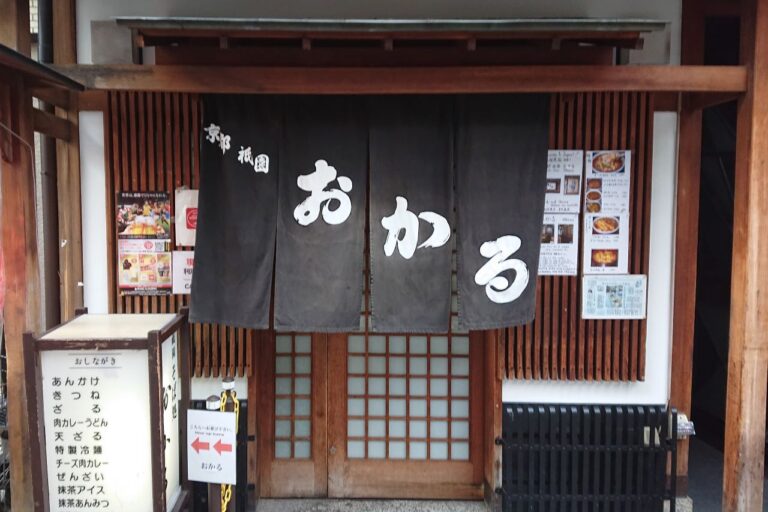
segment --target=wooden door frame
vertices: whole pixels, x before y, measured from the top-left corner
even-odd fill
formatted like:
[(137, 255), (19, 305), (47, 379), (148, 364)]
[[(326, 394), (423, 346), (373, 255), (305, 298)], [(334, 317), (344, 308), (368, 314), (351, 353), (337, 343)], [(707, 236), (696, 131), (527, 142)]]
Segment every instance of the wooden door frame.
[[(501, 480), (501, 448), (494, 443), (501, 434), (501, 389), (504, 362), (503, 349), (498, 331), (470, 332), (470, 374), (472, 394), (482, 397), (470, 403), (470, 418), (477, 423), (481, 435), (470, 437), (470, 453), (477, 453), (480, 460), (473, 460), (475, 485), (459, 486), (448, 484), (441, 488), (440, 499), (483, 499), (496, 510), (501, 505), (496, 490)], [(313, 386), (326, 398), (318, 400), (313, 390), (313, 456), (316, 457), (312, 474), (313, 489), (303, 489), (303, 496), (325, 496), (336, 481), (344, 477), (343, 464), (331, 464), (333, 458), (344, 457), (337, 447), (333, 455), (328, 448), (344, 441), (323, 436), (315, 430), (328, 416), (327, 436), (332, 432), (346, 432), (344, 414), (329, 416), (329, 401), (341, 399), (336, 392), (341, 382), (342, 389), (346, 379), (338, 378), (340, 369), (346, 370), (346, 357), (339, 363), (332, 357), (334, 345), (343, 344), (347, 334), (313, 335)], [(262, 497), (275, 497), (280, 495), (273, 481), (275, 477), (272, 465), (274, 449), (274, 335), (264, 332), (255, 354), (253, 382), (249, 384), (249, 401), (255, 404), (249, 415), (249, 424), (254, 428), (256, 440), (249, 454), (248, 482), (255, 484), (254, 501)], [(434, 489), (430, 494), (411, 487), (410, 492), (396, 494), (403, 498), (424, 498), (435, 497)], [(328, 387), (321, 391), (325, 383), (318, 382), (328, 372)], [(293, 475), (284, 472), (276, 478), (295, 477), (298, 466)], [(291, 461), (300, 467), (306, 465), (299, 461)], [(390, 493), (379, 497), (393, 497)]]
[[(329, 470), (328, 483), (329, 496), (338, 498), (347, 497), (421, 499), (482, 499), (482, 474), (484, 459), (483, 441), (484, 423), (482, 407), (483, 403), (483, 343), (473, 343), (470, 335), (469, 371), (470, 397), (481, 397), (470, 401), (470, 459), (466, 462), (429, 460), (424, 462), (362, 459), (352, 460), (346, 458), (346, 395), (346, 378), (331, 379), (329, 393), (334, 398), (335, 414), (329, 414), (328, 443), (330, 447), (328, 466)], [(329, 337), (329, 369), (333, 368), (341, 375), (346, 375), (347, 352), (347, 334), (336, 334)], [(397, 477), (389, 481), (389, 475), (379, 469), (381, 464), (388, 464)], [(468, 479), (472, 480), (470, 484), (463, 483)], [(435, 481), (437, 477), (442, 478), (442, 482)]]
[(271, 332), (264, 336), (260, 353), (261, 357), (257, 364), (254, 379), (258, 379), (256, 386), (258, 392), (257, 405), (250, 414), (257, 414), (257, 456), (251, 469), (256, 471), (257, 497), (323, 497), (327, 495), (327, 441), (325, 424), (327, 412), (327, 334), (311, 333), (312, 343), (311, 363), (312, 387), (311, 421), (312, 437), (311, 447), (312, 459), (274, 459), (274, 418), (275, 374), (274, 370), (275, 350), (275, 334)]

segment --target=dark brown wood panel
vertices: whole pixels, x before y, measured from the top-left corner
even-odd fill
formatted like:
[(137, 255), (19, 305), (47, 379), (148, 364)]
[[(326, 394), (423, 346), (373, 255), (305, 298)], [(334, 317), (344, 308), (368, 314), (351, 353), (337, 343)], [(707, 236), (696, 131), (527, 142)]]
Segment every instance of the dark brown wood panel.
[[(528, 325), (507, 329), (505, 333), (507, 379), (622, 381), (644, 380), (646, 320), (581, 320), (581, 276), (543, 276), (538, 278), (536, 320)], [(590, 150), (607, 149), (628, 149), (632, 151), (629, 255), (629, 273), (648, 274), (653, 97), (650, 93), (630, 92), (599, 93), (553, 95), (551, 106), (550, 148)]]
[[(115, 207), (116, 193), (124, 191), (166, 191), (174, 201), (174, 190), (179, 187), (197, 188), (199, 183), (199, 157), (200, 103), (197, 95), (174, 93), (109, 92), (105, 120), (107, 154), (107, 217), (111, 227), (108, 232), (110, 310), (119, 313), (173, 313), (188, 304), (189, 296), (174, 295), (160, 296), (122, 296), (117, 287), (117, 261)], [(253, 331), (216, 325), (192, 324), (190, 353), (193, 375), (199, 377), (252, 376), (253, 339), (259, 339)], [(173, 246), (179, 250), (190, 248)]]

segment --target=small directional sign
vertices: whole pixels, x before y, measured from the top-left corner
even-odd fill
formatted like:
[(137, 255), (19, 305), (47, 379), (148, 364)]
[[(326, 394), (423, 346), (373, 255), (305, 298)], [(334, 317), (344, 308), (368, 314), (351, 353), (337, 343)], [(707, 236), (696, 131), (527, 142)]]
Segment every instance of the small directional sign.
[(236, 415), (232, 412), (225, 412), (201, 410), (188, 410), (188, 430), (188, 476), (190, 481), (194, 481), (221, 484), (236, 484)]

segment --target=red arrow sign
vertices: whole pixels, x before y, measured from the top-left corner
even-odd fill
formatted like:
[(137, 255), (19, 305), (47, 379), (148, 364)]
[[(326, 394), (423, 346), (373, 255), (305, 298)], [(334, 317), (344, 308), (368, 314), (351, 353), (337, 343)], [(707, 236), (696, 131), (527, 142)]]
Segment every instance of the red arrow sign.
[(230, 444), (225, 444), (221, 442), (220, 438), (214, 445), (214, 449), (220, 454), (223, 452), (231, 452), (232, 450), (232, 445)]
[(198, 454), (201, 450), (205, 451), (209, 450), (210, 445), (208, 444), (210, 443), (201, 442), (198, 435), (198, 437), (191, 443), (191, 445)]

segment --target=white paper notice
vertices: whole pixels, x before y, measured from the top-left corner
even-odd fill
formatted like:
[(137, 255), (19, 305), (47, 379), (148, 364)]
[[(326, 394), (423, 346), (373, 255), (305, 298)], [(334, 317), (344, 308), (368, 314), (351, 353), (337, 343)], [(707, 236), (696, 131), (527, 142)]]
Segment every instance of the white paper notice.
[(579, 214), (551, 214), (545, 213), (541, 236), (541, 247), (539, 263), (539, 275), (577, 275), (579, 239)]
[(176, 243), (177, 246), (195, 246), (198, 207), (198, 190), (177, 189), (175, 193), (175, 209)]
[(173, 263), (172, 267), (173, 279), (173, 294), (191, 294), (191, 288), (194, 260), (194, 251), (173, 251)]
[(591, 151), (586, 153), (585, 200), (583, 274), (626, 274), (628, 270), (628, 251), (630, 216), (629, 210), (631, 181), (630, 177), (631, 151)]
[(582, 150), (549, 150), (548, 157), (545, 202), (545, 212), (554, 213), (580, 213), (581, 198), (582, 167), (584, 160)]
[(189, 481), (236, 485), (236, 414), (232, 412), (225, 412), (202, 410), (189, 410), (187, 418), (187, 437), (188, 475)]
[(601, 276), (583, 276), (582, 297), (582, 318), (587, 319), (644, 319), (646, 315), (647, 275)]

